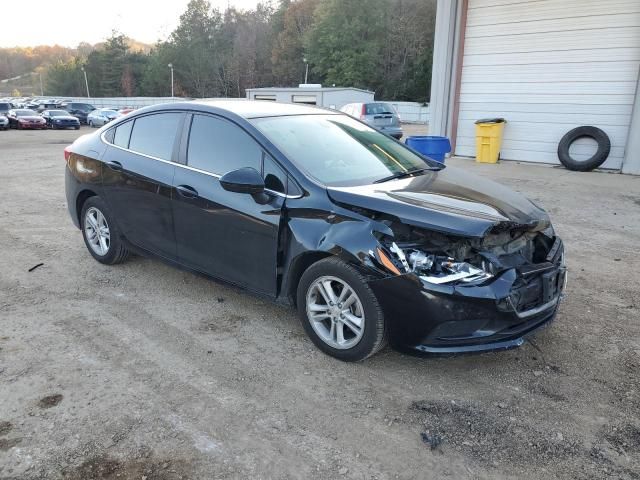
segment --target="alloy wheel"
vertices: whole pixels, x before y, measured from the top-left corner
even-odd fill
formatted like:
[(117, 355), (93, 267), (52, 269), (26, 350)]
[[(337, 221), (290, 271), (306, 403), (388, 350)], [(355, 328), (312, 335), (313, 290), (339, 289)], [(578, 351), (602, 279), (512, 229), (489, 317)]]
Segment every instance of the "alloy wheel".
[(102, 212), (95, 207), (91, 207), (86, 212), (84, 226), (86, 236), (88, 243), (91, 248), (97, 255), (102, 256), (106, 255), (108, 253), (110, 246), (110, 230), (106, 219)]
[(362, 338), (365, 325), (365, 316), (361, 301), (353, 288), (344, 281), (336, 277), (330, 276), (321, 276), (310, 285), (306, 297), (306, 313), (312, 327), (316, 334), (328, 345), (337, 349), (348, 349), (354, 347)]

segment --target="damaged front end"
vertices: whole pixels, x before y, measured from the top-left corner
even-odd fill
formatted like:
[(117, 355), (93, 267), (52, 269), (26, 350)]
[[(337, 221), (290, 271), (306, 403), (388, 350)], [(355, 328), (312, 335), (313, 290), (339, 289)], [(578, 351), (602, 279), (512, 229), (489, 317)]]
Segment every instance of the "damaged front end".
[(402, 319), (392, 326), (392, 337), (399, 339), (399, 346), (410, 344), (412, 349), (430, 352), (471, 351), (513, 347), (522, 343), (522, 336), (548, 322), (555, 314), (567, 279), (562, 242), (548, 224), (518, 225), (506, 222), (497, 224), (481, 237), (462, 237), (431, 231), (397, 222), (387, 221), (394, 236), (379, 235), (379, 249), (371, 253), (378, 264), (392, 274), (386, 279), (372, 282), (372, 288), (383, 297), (382, 302), (395, 318)]

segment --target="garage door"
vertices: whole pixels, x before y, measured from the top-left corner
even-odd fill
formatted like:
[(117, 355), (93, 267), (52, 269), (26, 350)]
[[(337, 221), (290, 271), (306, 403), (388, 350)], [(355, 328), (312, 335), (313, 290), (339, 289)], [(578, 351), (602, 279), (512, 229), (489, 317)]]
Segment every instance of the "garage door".
[[(557, 163), (557, 143), (568, 130), (581, 125), (594, 125), (604, 130), (610, 137), (612, 146), (609, 158), (603, 167), (619, 169), (623, 160), (640, 64), (640, 0), (597, 1), (593, 0), (528, 0), (469, 0), (460, 91), (456, 154), (475, 157), (474, 120), (488, 117), (505, 117), (507, 121), (501, 157), (505, 159), (552, 163)], [(593, 151), (589, 141), (582, 141), (571, 150), (576, 158), (583, 158)]]

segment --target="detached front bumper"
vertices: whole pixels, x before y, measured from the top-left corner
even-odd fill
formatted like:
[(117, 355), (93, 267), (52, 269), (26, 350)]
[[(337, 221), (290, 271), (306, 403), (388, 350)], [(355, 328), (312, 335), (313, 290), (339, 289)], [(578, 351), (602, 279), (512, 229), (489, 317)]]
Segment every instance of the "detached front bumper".
[(520, 346), (527, 335), (549, 323), (554, 319), (566, 284), (566, 267), (560, 261), (539, 271), (522, 273), (514, 269), (507, 270), (484, 285), (436, 285), (424, 281), (414, 274), (407, 274), (369, 282), (389, 321), (389, 336), (392, 347), (404, 351), (418, 353), (463, 353), (507, 349)]

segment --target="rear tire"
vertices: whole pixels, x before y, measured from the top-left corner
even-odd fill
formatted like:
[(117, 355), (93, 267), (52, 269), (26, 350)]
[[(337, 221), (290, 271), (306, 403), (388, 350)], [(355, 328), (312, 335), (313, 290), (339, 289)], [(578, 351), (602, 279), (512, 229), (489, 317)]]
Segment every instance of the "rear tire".
[(82, 208), (80, 220), (81, 220), (81, 228), (85, 244), (90, 253), (98, 262), (109, 265), (113, 265), (124, 261), (128, 258), (130, 253), (123, 241), (119, 230), (111, 213), (103, 200), (97, 196), (93, 196), (86, 200)]
[(343, 361), (361, 361), (376, 353), (386, 345), (385, 322), (382, 310), (373, 292), (368, 285), (365, 278), (352, 266), (335, 257), (331, 257), (317, 262), (309, 267), (301, 277), (297, 291), (297, 306), (302, 324), (306, 332), (315, 345), (325, 353)]

